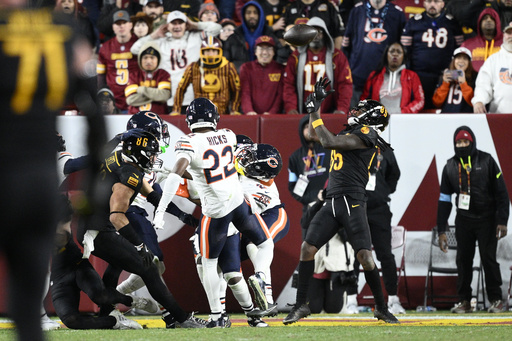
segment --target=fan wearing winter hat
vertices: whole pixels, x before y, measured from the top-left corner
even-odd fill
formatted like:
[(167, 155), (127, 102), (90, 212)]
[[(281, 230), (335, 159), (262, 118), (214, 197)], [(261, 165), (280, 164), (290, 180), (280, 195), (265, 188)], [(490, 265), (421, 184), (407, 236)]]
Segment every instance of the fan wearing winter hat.
[[(472, 101), (475, 113), (512, 113), (512, 96), (509, 96), (512, 92), (512, 21), (504, 24), (503, 37), (503, 41), (500, 51), (492, 55), (485, 61), (480, 70), (476, 82), (474, 99)], [(488, 111), (486, 107), (488, 104)]]
[(168, 113), (167, 102), (171, 95), (171, 85), (170, 76), (167, 71), (158, 68), (160, 63), (161, 57), (158, 43), (153, 41), (149, 41), (142, 47), (138, 57), (139, 70), (131, 74), (128, 85), (125, 90), (126, 100), (129, 106), (129, 113), (134, 114), (140, 111), (147, 110), (157, 113), (159, 115), (164, 115)]
[(456, 194), (456, 212), (455, 223), (457, 247), (457, 294), (459, 298), (459, 303), (451, 309), (452, 313), (467, 313), (472, 312), (470, 301), (472, 297), (471, 280), (473, 271), (472, 266), (477, 241), (485, 275), (487, 296), (491, 304), (487, 312), (494, 313), (502, 312), (504, 306), (502, 298), (500, 266), (496, 259), (496, 254), (498, 241), (507, 235), (507, 223), (509, 216), (509, 198), (502, 172), (493, 157), (488, 153), (476, 149), (476, 139), (472, 130), (467, 126), (461, 126), (455, 130), (453, 137), (455, 155), (447, 161), (442, 173), (437, 215), (437, 224), (439, 236), (439, 248), (446, 253), (448, 248), (447, 244), (446, 227), (452, 208), (452, 194)]
[(213, 3), (203, 3), (200, 7), (198, 14), (198, 17), (201, 22), (219, 22), (220, 18), (219, 10), (218, 10), (217, 6)]

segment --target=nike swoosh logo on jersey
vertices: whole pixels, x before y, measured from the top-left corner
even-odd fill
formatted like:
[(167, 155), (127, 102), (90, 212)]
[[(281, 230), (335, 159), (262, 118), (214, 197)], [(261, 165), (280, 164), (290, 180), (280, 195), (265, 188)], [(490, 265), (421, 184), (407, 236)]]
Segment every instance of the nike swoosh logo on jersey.
[(352, 209), (353, 208), (360, 206), (359, 204), (355, 205), (351, 205)]

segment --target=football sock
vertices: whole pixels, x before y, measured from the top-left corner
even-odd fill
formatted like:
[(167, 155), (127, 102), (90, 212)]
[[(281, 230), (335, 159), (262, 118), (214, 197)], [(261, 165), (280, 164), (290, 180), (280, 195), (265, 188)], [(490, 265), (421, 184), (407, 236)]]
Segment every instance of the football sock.
[(368, 284), (372, 292), (374, 297), (375, 303), (377, 306), (381, 307), (385, 306), (385, 302), (381, 284), (380, 275), (378, 270), (375, 266), (374, 269), (369, 271), (365, 270), (364, 273), (366, 281)]
[(246, 310), (251, 311), (253, 307), (252, 299), (249, 290), (248, 286), (246, 282), (242, 277), (237, 283), (233, 284), (232, 285), (228, 284), (234, 296), (239, 303), (245, 312)]
[(220, 280), (217, 269), (218, 262), (218, 258), (212, 259), (202, 257), (203, 271), (203, 286), (207, 295), (208, 300), (213, 320), (216, 320), (219, 318), (215, 315), (222, 313), (222, 308), (219, 295), (220, 289)]
[(270, 278), (270, 266), (273, 260), (274, 246), (273, 240), (270, 238), (264, 242), (257, 246), (258, 250), (257, 256), (255, 258), (253, 263), (255, 272), (262, 272), (265, 276), (265, 278)]
[(307, 303), (307, 297), (309, 282), (314, 272), (314, 267), (315, 263), (314, 259), (309, 261), (300, 261), (299, 266), (299, 270), (298, 285), (296, 297), (296, 305), (299, 306), (303, 304)]

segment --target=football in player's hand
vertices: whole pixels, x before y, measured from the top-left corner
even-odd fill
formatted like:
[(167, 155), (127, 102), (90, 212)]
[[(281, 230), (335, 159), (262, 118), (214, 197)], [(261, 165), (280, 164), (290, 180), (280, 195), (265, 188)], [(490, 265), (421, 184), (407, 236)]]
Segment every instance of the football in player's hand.
[(292, 45), (297, 46), (302, 46), (307, 44), (311, 42), (316, 36), (318, 31), (315, 27), (304, 24), (299, 24), (292, 26), (289, 30), (285, 32), (283, 37), (285, 41)]

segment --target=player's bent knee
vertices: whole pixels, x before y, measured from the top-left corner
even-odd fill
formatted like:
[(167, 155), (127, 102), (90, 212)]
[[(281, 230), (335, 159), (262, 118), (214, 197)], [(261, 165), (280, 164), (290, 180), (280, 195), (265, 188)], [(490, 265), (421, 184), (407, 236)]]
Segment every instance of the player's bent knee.
[(224, 274), (224, 278), (228, 284), (229, 285), (234, 285), (241, 281), (242, 279), (242, 274), (239, 272), (231, 272)]

